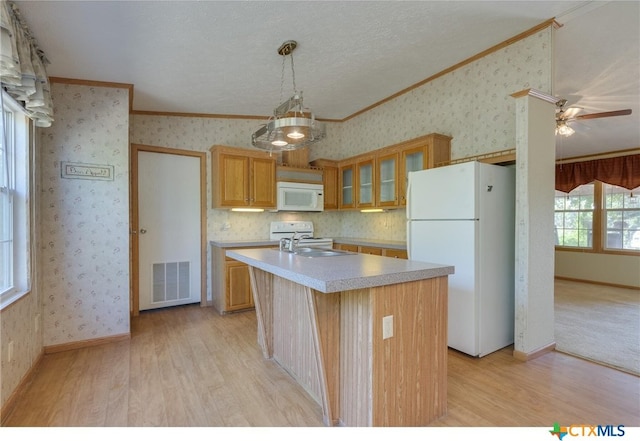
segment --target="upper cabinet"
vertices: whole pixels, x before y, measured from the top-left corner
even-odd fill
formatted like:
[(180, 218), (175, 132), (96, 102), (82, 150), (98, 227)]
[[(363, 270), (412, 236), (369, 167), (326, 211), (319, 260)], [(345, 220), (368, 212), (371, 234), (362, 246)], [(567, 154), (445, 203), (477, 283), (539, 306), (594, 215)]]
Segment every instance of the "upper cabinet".
[(356, 189), (355, 184), (356, 180), (355, 175), (355, 163), (351, 161), (341, 161), (339, 168), (339, 177), (338, 181), (339, 191), (339, 209), (346, 209), (355, 208), (356, 194)]
[(416, 171), (448, 164), (450, 160), (451, 137), (434, 133), (343, 160), (338, 162), (338, 178), (339, 209), (396, 208), (406, 206), (406, 194), (409, 172)]
[(409, 172), (422, 170), (437, 167), (443, 165), (447, 165), (451, 159), (451, 137), (444, 135), (434, 133), (393, 146), (399, 150), (399, 175), (398, 196), (399, 206), (405, 206), (407, 193), (408, 175)]
[(333, 160), (323, 159), (317, 159), (309, 163), (312, 167), (316, 167), (322, 170), (324, 193), (324, 210), (337, 210), (339, 205), (338, 184), (339, 180), (338, 176), (339, 172), (338, 162)]
[(375, 171), (375, 156), (366, 156), (359, 159), (356, 163), (356, 192), (355, 196), (357, 208), (370, 208), (376, 206), (376, 194)]
[(377, 193), (377, 207), (394, 207), (398, 205), (398, 152), (390, 152), (392, 153), (382, 154), (377, 157), (376, 164), (376, 173)]
[(211, 147), (212, 158), (213, 208), (226, 208), (249, 207), (269, 209), (276, 209), (276, 180), (291, 180), (302, 182), (323, 182), (325, 210), (382, 208), (391, 209), (405, 207), (409, 172), (447, 165), (450, 161), (451, 137), (434, 133), (421, 137), (341, 160), (317, 159), (307, 164), (307, 150), (286, 156), (286, 165), (276, 166), (276, 158), (263, 151), (223, 146)]
[(276, 209), (276, 158), (270, 157), (267, 152), (224, 146), (214, 146), (210, 149), (212, 156), (212, 178), (213, 208), (244, 208), (248, 207), (270, 209)]

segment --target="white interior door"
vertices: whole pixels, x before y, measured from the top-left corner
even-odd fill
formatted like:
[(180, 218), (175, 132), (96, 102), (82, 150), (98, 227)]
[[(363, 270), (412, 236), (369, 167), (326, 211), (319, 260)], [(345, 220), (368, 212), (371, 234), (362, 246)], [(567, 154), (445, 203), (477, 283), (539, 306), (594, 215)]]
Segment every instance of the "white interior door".
[(139, 261), (139, 310), (144, 310), (199, 302), (201, 297), (200, 288), (201, 247), (200, 178), (200, 159), (196, 157), (144, 151), (138, 151), (138, 209)]

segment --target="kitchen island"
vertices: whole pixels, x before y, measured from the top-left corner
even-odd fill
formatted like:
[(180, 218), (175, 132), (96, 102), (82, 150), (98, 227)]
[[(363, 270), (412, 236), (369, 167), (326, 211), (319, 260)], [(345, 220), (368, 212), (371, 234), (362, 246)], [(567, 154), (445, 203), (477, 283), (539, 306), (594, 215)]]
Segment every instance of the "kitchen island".
[(248, 264), (258, 323), (258, 341), (265, 358), (274, 360), (292, 375), (321, 406), (325, 425), (364, 426), (423, 426), (447, 414), (447, 278), (454, 270), (452, 266), (352, 253), (328, 257), (306, 257), (269, 248), (226, 251), (227, 256)]

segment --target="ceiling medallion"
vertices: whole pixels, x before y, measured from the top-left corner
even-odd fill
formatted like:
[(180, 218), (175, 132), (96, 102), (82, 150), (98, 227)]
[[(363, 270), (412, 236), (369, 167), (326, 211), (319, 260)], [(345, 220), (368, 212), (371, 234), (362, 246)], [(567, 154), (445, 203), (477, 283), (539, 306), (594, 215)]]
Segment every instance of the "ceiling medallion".
[(326, 135), (324, 124), (317, 122), (311, 110), (304, 107), (302, 93), (296, 89), (294, 64), (292, 54), (297, 46), (297, 41), (290, 40), (283, 43), (278, 49), (278, 54), (283, 57), (281, 84), (281, 100), (284, 81), (284, 74), (286, 57), (290, 57), (292, 75), (293, 95), (274, 109), (273, 116), (252, 135), (252, 145), (259, 148), (273, 152), (293, 150), (311, 145), (323, 139)]

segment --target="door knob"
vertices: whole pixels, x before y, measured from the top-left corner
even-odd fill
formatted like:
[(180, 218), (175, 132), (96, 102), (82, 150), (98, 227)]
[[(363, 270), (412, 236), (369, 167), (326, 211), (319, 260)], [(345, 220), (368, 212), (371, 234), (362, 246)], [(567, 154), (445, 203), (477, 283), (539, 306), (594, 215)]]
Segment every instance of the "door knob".
[(140, 229), (140, 234), (144, 234), (148, 231), (146, 229)]

